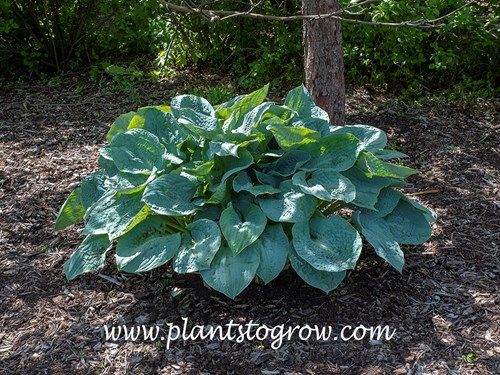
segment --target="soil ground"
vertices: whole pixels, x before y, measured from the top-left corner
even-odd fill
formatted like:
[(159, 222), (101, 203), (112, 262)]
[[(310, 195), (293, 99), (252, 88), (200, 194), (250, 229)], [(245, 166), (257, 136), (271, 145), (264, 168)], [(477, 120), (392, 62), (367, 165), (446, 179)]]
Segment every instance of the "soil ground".
[[(306, 285), (290, 270), (268, 285), (251, 285), (234, 301), (203, 287), (200, 277), (175, 276), (166, 268), (138, 276), (117, 273), (111, 256), (101, 273), (83, 276), (69, 283), (61, 267), (80, 243), (79, 227), (53, 233), (55, 215), (67, 196), (97, 165), (98, 153), (110, 123), (120, 114), (151, 103), (167, 103), (171, 97), (192, 88), (190, 76), (141, 86), (133, 94), (113, 92), (111, 82), (87, 87), (85, 76), (66, 76), (61, 84), (53, 86), (38, 82), (21, 83), (0, 92), (0, 374), (408, 374), (500, 374), (499, 237), (499, 100), (477, 101), (464, 109), (453, 103), (429, 100), (409, 105), (400, 100), (364, 90), (352, 90), (348, 97), (348, 123), (362, 123), (379, 127), (388, 133), (390, 146), (411, 156), (405, 163), (423, 172), (410, 178), (404, 191), (439, 214), (432, 239), (421, 246), (405, 246), (406, 266), (401, 275), (366, 247), (358, 266), (335, 291), (327, 295)], [(270, 340), (237, 343), (218, 340), (176, 341), (168, 349), (163, 342), (105, 342), (102, 326), (183, 324), (183, 316), (192, 324), (217, 326), (233, 321), (243, 324), (250, 322), (269, 325), (331, 325), (338, 333), (343, 326), (367, 326), (388, 325), (397, 331), (391, 341), (302, 341), (296, 336), (275, 351)], [(207, 77), (208, 84), (218, 84), (220, 77)]]

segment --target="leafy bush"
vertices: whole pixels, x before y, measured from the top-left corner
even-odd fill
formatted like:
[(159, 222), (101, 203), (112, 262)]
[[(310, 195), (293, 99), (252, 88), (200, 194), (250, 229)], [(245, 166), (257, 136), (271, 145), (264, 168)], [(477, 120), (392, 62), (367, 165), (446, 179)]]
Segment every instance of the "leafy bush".
[[(289, 264), (308, 284), (327, 292), (337, 287), (349, 269), (354, 269), (362, 248), (360, 232), (379, 254), (400, 272), (405, 261), (399, 244), (419, 244), (430, 238), (433, 213), (394, 189), (405, 185), (404, 179), (418, 171), (384, 160), (405, 157), (400, 152), (384, 149), (388, 140), (381, 130), (363, 125), (337, 127), (329, 125), (327, 113), (316, 106), (303, 86), (294, 89), (287, 95), (284, 106), (265, 101), (268, 86), (248, 95), (237, 97), (216, 107), (201, 97), (184, 95), (173, 98), (170, 106), (145, 107), (118, 117), (107, 134), (108, 143), (100, 152), (100, 169), (86, 178), (80, 187), (72, 192), (60, 210), (55, 227), (59, 230), (83, 220), (85, 239), (63, 267), (69, 281), (85, 272), (95, 272), (103, 263), (107, 252), (117, 239), (115, 260), (119, 270), (132, 273), (145, 272), (169, 263), (177, 273), (199, 272), (206, 284), (233, 299), (257, 277), (267, 284)], [(352, 212), (352, 223), (347, 217)]]

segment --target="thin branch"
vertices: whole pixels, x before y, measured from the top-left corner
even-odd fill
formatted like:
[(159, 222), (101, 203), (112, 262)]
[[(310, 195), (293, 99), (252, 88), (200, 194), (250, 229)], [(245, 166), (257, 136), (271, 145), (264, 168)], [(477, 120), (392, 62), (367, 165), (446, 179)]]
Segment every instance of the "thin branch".
[[(328, 14), (306, 15), (280, 16), (276, 16), (258, 13), (236, 11), (216, 10), (208, 10), (190, 6), (188, 7), (169, 3), (164, 0), (159, 1), (165, 6), (167, 10), (179, 13), (195, 13), (202, 16), (211, 22), (216, 22), (224, 20), (228, 18), (237, 17), (241, 17), (272, 21), (290, 22), (295, 21), (306, 21), (324, 19), (328, 18), (338, 20), (345, 23), (378, 26), (401, 27), (410, 27), (426, 29), (444, 26), (444, 24), (436, 24), (436, 22), (443, 20), (467, 6), (469, 4), (465, 4), (461, 7), (445, 15), (435, 19), (430, 20), (406, 21), (394, 23), (386, 22), (366, 21), (342, 17), (341, 14), (345, 14), (345, 8)], [(380, 0), (367, 0), (348, 7), (346, 9), (351, 9), (359, 6), (363, 4), (378, 2)]]

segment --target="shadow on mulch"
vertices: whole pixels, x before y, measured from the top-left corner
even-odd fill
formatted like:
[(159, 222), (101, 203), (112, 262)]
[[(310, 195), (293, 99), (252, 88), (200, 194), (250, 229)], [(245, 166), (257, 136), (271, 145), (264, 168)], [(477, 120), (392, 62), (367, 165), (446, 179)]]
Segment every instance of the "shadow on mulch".
[[(351, 114), (350, 123), (364, 123), (380, 127), (388, 133), (390, 144), (411, 155), (408, 164), (421, 170), (421, 175), (410, 177), (406, 192), (439, 213), (432, 240), (421, 246), (406, 246), (406, 265), (402, 275), (381, 261), (367, 245), (356, 270), (350, 273), (341, 286), (328, 295), (306, 285), (290, 270), (266, 286), (253, 284), (234, 301), (204, 287), (200, 277), (176, 275), (166, 268), (137, 276), (116, 273), (111, 254), (105, 268), (97, 275), (86, 275), (67, 283), (62, 272), (63, 264), (81, 240), (76, 227), (56, 234), (52, 230), (55, 214), (66, 197), (85, 175), (95, 169), (98, 151), (104, 140), (106, 130), (95, 116), (91, 122), (98, 124), (87, 129), (84, 124), (64, 125), (66, 121), (79, 121), (103, 104), (99, 103), (82, 112), (79, 106), (70, 107), (54, 122), (53, 113), (40, 111), (24, 117), (19, 126), (30, 131), (13, 133), (0, 123), (0, 240), (0, 322), (0, 372), (8, 374), (26, 373), (131, 374), (219, 373), (246, 374), (420, 374), (426, 373), (489, 374), (500, 370), (497, 363), (499, 328), (498, 285), (500, 270), (498, 259), (498, 171), (494, 168), (500, 165), (494, 135), (498, 130), (494, 119), (472, 120), (457, 113), (437, 113), (430, 108), (408, 110), (400, 114), (374, 110)], [(302, 341), (296, 335), (277, 350), (271, 348), (271, 339), (246, 342), (198, 340), (194, 342), (174, 341), (169, 349), (161, 340), (138, 342), (104, 341), (103, 326), (138, 325), (168, 327), (168, 322), (182, 326), (184, 316), (192, 325), (217, 326), (233, 322), (241, 324), (252, 322), (269, 326), (332, 326), (335, 335), (345, 326), (389, 326), (397, 332), (391, 341)], [(20, 118), (13, 110), (4, 111), (4, 121), (10, 125)], [(8, 100), (22, 102), (25, 91), (17, 90)], [(437, 189), (437, 194), (417, 194)], [(55, 102), (61, 97), (52, 93)]]

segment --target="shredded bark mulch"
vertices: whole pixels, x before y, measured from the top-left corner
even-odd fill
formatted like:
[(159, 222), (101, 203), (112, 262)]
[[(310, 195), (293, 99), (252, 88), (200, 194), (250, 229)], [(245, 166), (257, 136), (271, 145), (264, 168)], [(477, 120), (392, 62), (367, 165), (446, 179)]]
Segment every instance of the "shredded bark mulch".
[[(60, 85), (52, 86), (38, 82), (18, 84), (0, 94), (0, 373), (5, 374), (433, 374), (500, 374), (499, 237), (500, 230), (499, 203), (499, 100), (477, 101), (464, 110), (456, 104), (429, 100), (418, 106), (362, 90), (349, 93), (348, 122), (375, 125), (388, 133), (390, 146), (411, 156), (404, 163), (423, 172), (410, 178), (404, 191), (439, 214), (432, 239), (422, 246), (405, 246), (406, 262), (403, 274), (398, 273), (366, 247), (356, 270), (349, 273), (342, 285), (328, 295), (306, 285), (290, 270), (266, 286), (253, 284), (234, 301), (204, 287), (199, 276), (174, 275), (167, 267), (139, 276), (117, 273), (111, 255), (104, 270), (67, 282), (61, 267), (81, 242), (80, 227), (53, 233), (54, 217), (69, 193), (97, 166), (98, 150), (103, 146), (108, 126), (118, 115), (144, 105), (167, 103), (173, 95), (188, 92), (190, 79), (175, 79), (143, 85), (132, 93), (114, 92), (112, 81), (88, 87), (83, 76), (67, 76)], [(104, 326), (182, 324), (185, 317), (191, 325), (218, 326), (230, 322), (293, 326), (331, 326), (339, 333), (343, 326), (390, 326), (397, 331), (392, 340), (302, 341), (296, 336), (276, 350), (271, 347), (271, 340), (243, 342), (213, 340), (175, 341), (167, 348), (164, 341), (114, 342), (104, 340)]]

